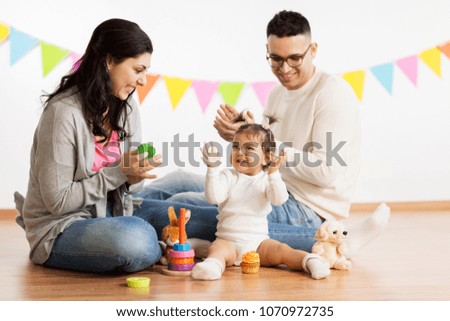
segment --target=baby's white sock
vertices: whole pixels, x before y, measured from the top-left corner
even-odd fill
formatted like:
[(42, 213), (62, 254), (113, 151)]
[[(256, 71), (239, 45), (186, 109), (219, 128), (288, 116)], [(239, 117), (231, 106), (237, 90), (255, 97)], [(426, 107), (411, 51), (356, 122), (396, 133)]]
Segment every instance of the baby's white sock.
[(315, 279), (320, 279), (325, 278), (330, 275), (331, 272), (329, 266), (316, 254), (307, 254), (303, 259), (302, 264), (304, 271), (310, 273), (312, 278)]
[(357, 252), (371, 241), (377, 237), (382, 234), (389, 220), (390, 214), (390, 209), (385, 203), (381, 203), (377, 208), (372, 215), (360, 223), (355, 225), (350, 226), (347, 228), (348, 234), (348, 238), (346, 242), (348, 248), (348, 252), (346, 256), (348, 259), (354, 256)]
[(225, 267), (222, 262), (215, 258), (207, 258), (202, 262), (196, 264), (192, 270), (191, 275), (192, 278), (202, 280), (215, 280), (220, 279), (225, 269)]

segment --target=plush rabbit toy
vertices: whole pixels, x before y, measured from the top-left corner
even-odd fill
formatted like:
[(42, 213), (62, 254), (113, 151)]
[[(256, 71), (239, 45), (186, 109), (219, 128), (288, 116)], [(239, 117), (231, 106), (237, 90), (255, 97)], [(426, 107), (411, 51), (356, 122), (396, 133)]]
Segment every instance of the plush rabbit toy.
[[(179, 234), (180, 232), (178, 219), (175, 213), (174, 207), (168, 207), (168, 212), (169, 224), (163, 228), (161, 237), (162, 241), (158, 241), (164, 250), (164, 255), (161, 257), (160, 262), (163, 265), (168, 265), (169, 258), (168, 253), (173, 247), (175, 243), (179, 242)], [(186, 210), (185, 222), (187, 223), (189, 221), (191, 214), (190, 210)], [(186, 233), (184, 230), (185, 239), (187, 239)]]

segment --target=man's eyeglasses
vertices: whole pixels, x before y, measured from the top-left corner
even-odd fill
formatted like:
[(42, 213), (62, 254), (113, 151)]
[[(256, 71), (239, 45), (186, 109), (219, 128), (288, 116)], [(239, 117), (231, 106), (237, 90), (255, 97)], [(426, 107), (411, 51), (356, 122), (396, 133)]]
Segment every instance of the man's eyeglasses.
[(271, 67), (277, 68), (281, 68), (285, 62), (291, 67), (299, 67), (303, 62), (305, 56), (309, 50), (312, 45), (313, 44), (310, 44), (303, 54), (297, 54), (289, 56), (286, 58), (281, 57), (276, 55), (271, 55), (268, 53), (266, 54), (266, 58)]

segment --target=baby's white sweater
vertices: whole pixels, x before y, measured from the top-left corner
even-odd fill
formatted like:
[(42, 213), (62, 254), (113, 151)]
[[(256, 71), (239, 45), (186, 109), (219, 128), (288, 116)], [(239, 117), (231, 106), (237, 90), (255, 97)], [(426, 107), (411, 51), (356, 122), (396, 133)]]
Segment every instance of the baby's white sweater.
[(272, 210), (271, 205), (282, 205), (288, 198), (286, 186), (282, 180), (279, 171), (269, 174), (263, 171), (254, 176), (249, 176), (238, 172), (234, 169), (227, 168), (222, 170), (216, 167), (208, 167), (205, 185), (205, 194), (207, 199), (210, 204), (218, 204), (219, 214), (216, 236), (234, 242), (242, 243), (253, 242), (258, 243), (268, 238), (268, 229), (267, 216)]
[[(282, 178), (291, 194), (299, 201), (307, 205), (325, 219), (336, 219), (348, 217), (352, 196), (355, 189), (360, 168), (360, 121), (357, 100), (350, 86), (341, 78), (316, 71), (312, 78), (303, 86), (299, 89), (290, 91), (280, 85), (274, 88), (269, 96), (266, 114), (277, 116), (278, 121), (270, 126), (278, 142), (290, 143), (291, 147), (285, 150), (287, 154), (286, 162), (280, 169)], [(337, 161), (339, 156), (342, 160), (341, 164)], [(339, 150), (340, 142), (345, 142)]]

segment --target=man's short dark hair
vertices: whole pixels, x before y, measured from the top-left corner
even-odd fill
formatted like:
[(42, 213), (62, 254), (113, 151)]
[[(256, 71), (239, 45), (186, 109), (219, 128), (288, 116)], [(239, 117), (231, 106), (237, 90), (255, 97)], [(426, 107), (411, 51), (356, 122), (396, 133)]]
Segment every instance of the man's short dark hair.
[(308, 20), (304, 16), (297, 12), (284, 10), (276, 14), (270, 21), (267, 26), (267, 31), (266, 29), (267, 37), (274, 35), (280, 38), (285, 37), (300, 35), (306, 35), (311, 36), (311, 31), (310, 26)]

